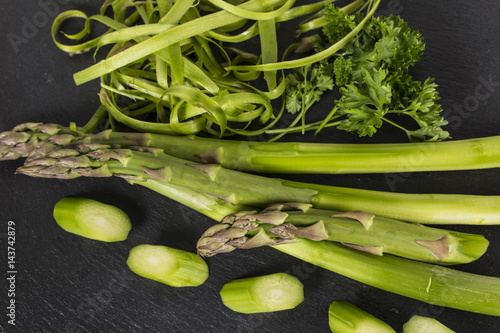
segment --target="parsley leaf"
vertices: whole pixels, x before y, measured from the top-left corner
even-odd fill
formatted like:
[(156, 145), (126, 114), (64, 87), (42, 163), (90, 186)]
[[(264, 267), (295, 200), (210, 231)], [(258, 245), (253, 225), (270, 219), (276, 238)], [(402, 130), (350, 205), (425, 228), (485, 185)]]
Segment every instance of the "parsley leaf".
[[(405, 131), (410, 141), (439, 141), (449, 137), (449, 133), (441, 128), (447, 123), (441, 115), (442, 107), (436, 102), (440, 99), (433, 79), (428, 79), (423, 82), (414, 81), (408, 72), (410, 67), (420, 60), (425, 47), (421, 34), (412, 28), (398, 16), (392, 16), (372, 18), (359, 35), (340, 51), (340, 55), (333, 60), (335, 80), (342, 97), (335, 103), (338, 109), (336, 113), (337, 117), (344, 116), (337, 128), (348, 131), (357, 131), (360, 136), (373, 135), (385, 121)], [(331, 5), (325, 17), (328, 23), (323, 30), (330, 43), (334, 43), (344, 36), (340, 34), (336, 35), (331, 30), (350, 26), (352, 20), (356, 24), (356, 16), (345, 16), (340, 9)], [(409, 116), (415, 121), (416, 129), (408, 129), (386, 118), (386, 114), (396, 114), (400, 116)]]
[(304, 66), (297, 69), (292, 73), (288, 74), (285, 79), (287, 87), (286, 96), (286, 108), (288, 112), (293, 114), (306, 111), (311, 107), (313, 103), (319, 101), (319, 100), (324, 92), (333, 89), (334, 85), (332, 74), (332, 66), (330, 66), (326, 63), (312, 67), (311, 65)]
[[(349, 41), (337, 54), (323, 61), (297, 69), (286, 77), (286, 110), (292, 114), (301, 113), (304, 128), (304, 114), (321, 96), (325, 91), (333, 89), (334, 81), (339, 90), (340, 96), (332, 110), (317, 129), (318, 131), (327, 126), (335, 126), (341, 130), (357, 132), (361, 136), (373, 136), (386, 122), (404, 131), (410, 141), (440, 141), (449, 137), (449, 133), (442, 128), (448, 122), (441, 116), (442, 108), (438, 103), (439, 97), (434, 81), (430, 78), (422, 82), (413, 80), (408, 69), (421, 59), (425, 46), (422, 35), (416, 30), (412, 28), (399, 16), (390, 15), (371, 18), (357, 36)], [(333, 4), (325, 5), (324, 15), (325, 23), (322, 31), (327, 41), (314, 47), (318, 52), (337, 42), (350, 32), (363, 19), (362, 15), (347, 15)], [(409, 125), (402, 118), (412, 119), (413, 125)]]
[(360, 136), (372, 136), (383, 123), (383, 118), (389, 109), (391, 101), (392, 91), (391, 86), (383, 83), (387, 76), (387, 71), (383, 69), (376, 71), (372, 71), (362, 68), (361, 72), (363, 84), (350, 84), (340, 89), (342, 98), (336, 102), (338, 108), (337, 115), (346, 115), (347, 119), (342, 120), (337, 128), (348, 131), (357, 131)]

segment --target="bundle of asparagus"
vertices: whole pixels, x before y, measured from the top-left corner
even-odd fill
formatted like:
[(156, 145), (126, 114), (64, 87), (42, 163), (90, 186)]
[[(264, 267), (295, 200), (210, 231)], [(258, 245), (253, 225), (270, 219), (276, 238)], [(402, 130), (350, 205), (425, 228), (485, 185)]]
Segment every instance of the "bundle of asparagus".
[[(469, 215), (469, 221), (498, 222), (498, 213), (491, 205), (500, 199), (496, 197), (466, 196), (412, 196), (412, 200), (401, 194), (356, 190), (293, 182), (259, 176), (228, 169), (218, 165), (197, 163), (166, 154), (163, 149), (149, 145), (137, 145), (129, 136), (111, 132), (92, 134), (81, 133), (75, 128), (28, 123), (0, 135), (0, 151), (5, 159), (26, 157), (25, 164), (16, 172), (35, 177), (70, 179), (82, 176), (91, 177), (122, 177), (130, 183), (144, 186), (190, 207), (222, 223), (210, 230), (200, 239), (199, 245), (202, 254), (211, 254), (251, 245), (270, 245), (274, 248), (311, 263), (376, 287), (433, 304), (493, 315), (500, 315), (500, 279), (462, 272), (436, 264), (450, 264), (470, 262), (481, 256), (489, 244), (482, 236), (447, 231), (393, 220), (395, 215), (408, 216), (407, 220), (426, 220), (437, 224), (447, 217), (450, 224), (454, 222), (454, 214), (460, 214), (460, 204), (473, 202), (476, 208)], [(351, 206), (371, 213), (350, 212)], [(388, 198), (403, 205), (388, 206)], [(299, 210), (283, 211), (283, 207), (299, 208)], [(258, 214), (249, 212), (260, 211), (263, 207), (265, 211)]]
[[(488, 196), (445, 194), (419, 194), (397, 193), (301, 183), (282, 179), (259, 177), (245, 173), (232, 171), (241, 167), (238, 162), (244, 160), (255, 161), (255, 156), (250, 155), (249, 151), (256, 153), (263, 152), (256, 160), (261, 161), (268, 160), (268, 153), (280, 159), (281, 171), (288, 167), (293, 168), (288, 172), (297, 171), (297, 161), (286, 163), (292, 154), (300, 154), (301, 150), (318, 151), (321, 147), (325, 151), (336, 144), (315, 144), (301, 148), (304, 143), (258, 143), (211, 139), (188, 136), (184, 137), (147, 133), (122, 133), (109, 130), (95, 134), (88, 134), (75, 127), (65, 127), (55, 124), (25, 123), (0, 134), (0, 160), (6, 160), (27, 157), (27, 165), (31, 165), (31, 160), (46, 156), (60, 144), (73, 146), (84, 145), (86, 150), (101, 147), (139, 147), (143, 150), (153, 148), (162, 150), (171, 160), (175, 155), (183, 165), (186, 160), (198, 163), (189, 164), (202, 169), (213, 177), (212, 181), (218, 184), (221, 179), (232, 179), (229, 189), (221, 187), (217, 195), (228, 195), (238, 183), (243, 191), (237, 196), (233, 196), (231, 201), (265, 208), (269, 203), (295, 201), (310, 203), (316, 208), (339, 211), (362, 210), (381, 216), (409, 222), (428, 224), (500, 224), (500, 212), (497, 208), (500, 204), (500, 196)], [(384, 152), (377, 153), (377, 145), (372, 145), (373, 151), (360, 148), (367, 156), (373, 153), (373, 159), (382, 159), (388, 154)], [(496, 157), (483, 149), (485, 163), (478, 167), (490, 167), (495, 164)], [(222, 159), (207, 158), (207, 152), (227, 152), (230, 146), (231, 154)], [(69, 178), (78, 176), (77, 171), (68, 167), (65, 173), (50, 176)], [(259, 168), (259, 172), (269, 172), (275, 169), (271, 167)], [(139, 151), (129, 153), (136, 156), (135, 161), (141, 156)], [(188, 180), (190, 185), (196, 183), (196, 178)], [(464, 145), (477, 146), (471, 142), (465, 141)], [(410, 150), (414, 143), (403, 146)], [(329, 159), (333, 161), (338, 158), (333, 154)], [(375, 163), (365, 163), (367, 169)], [(242, 168), (250, 172), (255, 167)], [(77, 152), (65, 151), (69, 156)], [(468, 155), (461, 149), (460, 156)], [(451, 142), (440, 142), (435, 145), (447, 144)], [(494, 151), (495, 143), (489, 146)], [(301, 172), (312, 172), (303, 168)], [(145, 157), (151, 154), (141, 154)]]

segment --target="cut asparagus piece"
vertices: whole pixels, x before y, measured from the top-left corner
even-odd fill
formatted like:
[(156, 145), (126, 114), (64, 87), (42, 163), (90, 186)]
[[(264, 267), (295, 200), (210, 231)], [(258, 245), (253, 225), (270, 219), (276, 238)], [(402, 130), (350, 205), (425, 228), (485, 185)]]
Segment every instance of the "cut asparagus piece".
[(285, 273), (276, 273), (268, 275), (234, 280), (224, 285), (220, 292), (221, 299), (225, 306), (234, 311), (248, 314), (279, 311), (292, 309), (298, 306), (304, 299), (303, 285), (297, 278)]
[(175, 287), (183, 287), (198, 286), (204, 283), (210, 274), (206, 262), (195, 254), (166, 246), (142, 244), (131, 249), (127, 262), (128, 267), (135, 273), (143, 277), (150, 279)]
[[(329, 308), (329, 327), (333, 333), (397, 333), (389, 325), (379, 319), (355, 306), (345, 301), (333, 301)], [(435, 331), (429, 330), (428, 332), (433, 332)]]
[(253, 212), (232, 214), (222, 219), (222, 224), (212, 226), (201, 237), (197, 246), (199, 254), (205, 257), (209, 257), (218, 253), (229, 252), (237, 248), (245, 249), (267, 245), (276, 245), (298, 241), (303, 238), (317, 241), (326, 240), (339, 242), (343, 244), (373, 254), (380, 255), (387, 253), (411, 259), (427, 262), (445, 264), (463, 264), (476, 260), (486, 252), (489, 242), (481, 235), (456, 232), (393, 220), (362, 212), (341, 213), (325, 210), (311, 209), (282, 211), (283, 208), (298, 205), (289, 203), (280, 205), (272, 205), (258, 214)]
[(403, 325), (403, 333), (426, 333), (430, 332), (435, 333), (456, 333), (444, 325), (437, 320), (433, 318), (426, 317), (417, 315), (413, 315), (411, 319)]
[(122, 241), (126, 239), (132, 226), (128, 215), (119, 208), (90, 199), (78, 197), (70, 197), (62, 199), (56, 203), (53, 211), (53, 215), (56, 221), (65, 231), (88, 238), (108, 242)]

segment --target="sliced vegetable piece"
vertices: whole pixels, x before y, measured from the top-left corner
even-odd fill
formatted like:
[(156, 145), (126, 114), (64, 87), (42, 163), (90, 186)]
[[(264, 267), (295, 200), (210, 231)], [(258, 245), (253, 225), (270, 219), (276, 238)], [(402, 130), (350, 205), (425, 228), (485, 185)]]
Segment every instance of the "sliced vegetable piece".
[[(345, 301), (334, 301), (329, 308), (329, 325), (332, 332), (337, 333), (366, 333), (370, 332), (383, 333), (395, 333), (395, 331), (387, 324), (379, 319), (355, 306)], [(426, 331), (430, 333), (435, 331)]]
[(441, 323), (437, 320), (433, 318), (416, 315), (414, 315), (409, 321), (404, 324), (403, 329), (403, 333), (425, 333), (429, 332), (436, 333), (456, 333)]
[(208, 266), (204, 260), (195, 254), (185, 251), (161, 245), (154, 245), (142, 244), (133, 248), (130, 252), (127, 261), (128, 267), (135, 273), (143, 277), (153, 280), (175, 287), (183, 287), (198, 286), (204, 283), (207, 279), (209, 275), (209, 271)]
[(296, 278), (286, 273), (276, 273), (268, 275), (234, 280), (224, 285), (220, 292), (220, 295), (224, 304), (233, 311), (250, 314), (251, 313), (258, 313), (279, 311), (292, 309), (299, 305), (304, 299), (303, 284)]
[(57, 223), (66, 231), (91, 239), (109, 242), (122, 241), (126, 239), (131, 228), (131, 224), (130, 219), (126, 213), (117, 207), (94, 200), (80, 197), (68, 197), (60, 200), (55, 206), (53, 211), (53, 215)]

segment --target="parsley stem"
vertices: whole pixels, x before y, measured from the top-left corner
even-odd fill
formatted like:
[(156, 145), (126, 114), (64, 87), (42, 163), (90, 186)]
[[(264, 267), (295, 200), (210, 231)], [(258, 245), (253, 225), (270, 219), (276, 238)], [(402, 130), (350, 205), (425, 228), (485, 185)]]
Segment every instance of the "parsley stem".
[(406, 133), (409, 131), (407, 130), (403, 127), (396, 123), (390, 120), (385, 117), (381, 117), (381, 119), (390, 124), (406, 132)]

